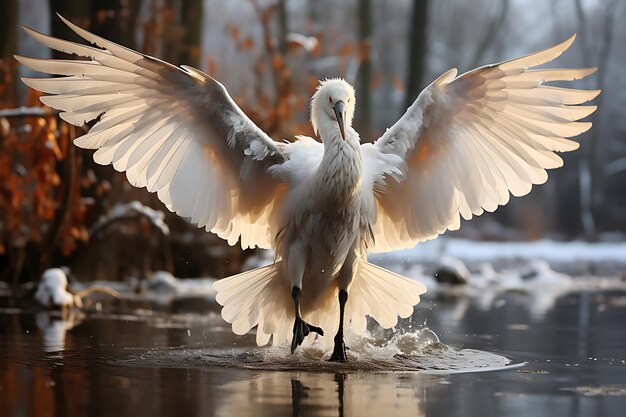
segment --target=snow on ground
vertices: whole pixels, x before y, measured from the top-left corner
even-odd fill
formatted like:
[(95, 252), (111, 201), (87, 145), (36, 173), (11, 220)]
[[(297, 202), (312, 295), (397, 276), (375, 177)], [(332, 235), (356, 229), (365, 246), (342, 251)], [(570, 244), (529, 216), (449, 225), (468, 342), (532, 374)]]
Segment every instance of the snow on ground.
[[(435, 308), (440, 320), (453, 324), (463, 320), (472, 305), (495, 314), (510, 302), (517, 302), (523, 297), (521, 303), (534, 319), (540, 319), (552, 310), (557, 300), (570, 293), (626, 288), (626, 281), (618, 275), (600, 277), (589, 274), (575, 277), (555, 270), (552, 265), (572, 261), (587, 263), (607, 262), (626, 265), (626, 243), (563, 243), (544, 241), (526, 243), (492, 242), (477, 242), (453, 239), (442, 239), (419, 245), (414, 249), (380, 255), (371, 255), (370, 260), (393, 271), (424, 283), (428, 289), (419, 308)], [(45, 271), (34, 298), (44, 306), (75, 305), (78, 294), (93, 292), (97, 288), (105, 287), (121, 293), (113, 305), (111, 296), (105, 297), (101, 303), (109, 303), (108, 307), (92, 309), (93, 304), (85, 303), (85, 311), (70, 310), (68, 315), (43, 310), (37, 317), (37, 325), (42, 330), (45, 351), (54, 352), (64, 349), (66, 332), (80, 322), (81, 314), (92, 314), (126, 320), (146, 320), (154, 327), (189, 329), (192, 323), (201, 320), (209, 327), (225, 326), (219, 315), (219, 307), (215, 301), (214, 278), (178, 278), (165, 271), (157, 271), (147, 278), (124, 281), (72, 282), (72, 289), (78, 292), (76, 296), (67, 291), (67, 275), (62, 269), (56, 268)], [(248, 259), (243, 269), (247, 270), (270, 263), (274, 260), (272, 251), (259, 251)], [(400, 333), (402, 339), (393, 339), (397, 346), (412, 346), (413, 341)], [(446, 271), (462, 279), (437, 279), (435, 272)], [(513, 259), (518, 262), (499, 262)]]
[[(442, 238), (420, 244), (414, 248), (390, 253), (369, 255), (370, 261), (407, 277), (423, 282), (429, 288), (424, 298), (434, 298), (438, 293), (474, 299), (484, 311), (501, 307), (504, 293), (513, 293), (528, 297), (526, 304), (532, 315), (541, 316), (551, 309), (558, 298), (569, 293), (580, 291), (591, 291), (625, 287), (626, 283), (621, 278), (626, 270), (626, 242), (611, 243), (559, 242), (544, 240), (529, 242), (486, 242), (457, 239)], [(244, 271), (273, 262), (273, 252), (262, 251), (247, 260)], [(603, 270), (610, 272), (601, 277), (589, 271), (599, 271), (598, 265), (611, 265)], [(461, 310), (450, 314), (463, 316), (463, 301), (455, 305)], [(450, 276), (443, 278), (434, 276), (442, 271)], [(450, 279), (451, 275), (459, 279)]]
[(164, 221), (165, 216), (163, 212), (144, 205), (138, 201), (133, 201), (129, 203), (118, 203), (105, 215), (101, 216), (90, 229), (90, 235), (92, 235), (104, 227), (104, 226), (117, 221), (130, 218), (143, 217), (147, 218), (152, 224), (156, 228), (161, 231), (163, 235), (169, 235), (170, 231), (168, 226)]
[[(541, 240), (526, 242), (509, 242), (475, 241), (451, 238), (441, 238), (417, 244), (414, 248), (385, 253), (372, 253), (368, 255), (369, 261), (385, 267), (399, 267), (406, 270), (425, 265), (439, 265), (447, 259), (459, 259), (466, 264), (477, 265), (492, 265), (501, 261), (518, 261), (545, 260), (548, 265), (589, 264), (609, 263), (623, 268), (617, 272), (626, 273), (626, 242), (607, 242), (593, 243), (580, 241), (560, 242), (549, 240)], [(273, 261), (273, 251), (260, 251), (248, 259), (243, 269), (246, 270), (265, 265)]]
[(39, 284), (35, 293), (35, 298), (42, 306), (49, 307), (56, 307), (71, 306), (75, 304), (74, 296), (67, 291), (68, 280), (65, 272), (59, 268), (52, 268), (47, 270), (43, 273)]
[[(452, 239), (441, 239), (419, 245), (413, 249), (385, 254), (369, 256), (371, 261), (395, 272), (424, 283), (429, 290), (424, 298), (434, 300), (440, 295), (447, 295), (459, 298), (454, 311), (448, 312), (452, 321), (457, 316), (461, 317), (471, 298), (483, 310), (498, 310), (505, 301), (504, 293), (517, 294), (528, 299), (524, 302), (533, 316), (541, 316), (551, 309), (558, 298), (572, 292), (614, 289), (625, 289), (626, 283), (621, 274), (626, 270), (626, 243), (600, 243), (536, 241), (527, 243), (495, 242), (480, 242)], [(118, 291), (122, 300), (147, 302), (148, 304), (135, 304), (136, 308), (144, 308), (151, 305), (167, 311), (180, 313), (218, 311), (213, 286), (214, 278), (178, 278), (167, 272), (158, 271), (145, 279), (135, 279), (125, 282), (102, 281), (86, 283), (72, 283), (73, 288), (81, 293), (97, 287), (105, 287)], [(73, 296), (67, 290), (67, 278), (61, 269), (52, 269), (45, 272), (35, 296), (38, 302), (46, 306), (71, 304)], [(611, 275), (601, 276), (586, 273), (572, 276), (556, 269), (552, 264), (565, 264), (573, 261), (581, 263), (607, 262), (624, 267)], [(243, 269), (247, 270), (270, 263), (274, 260), (272, 251), (259, 251), (248, 259)], [(434, 275), (444, 271), (460, 279), (443, 279)], [(517, 262), (502, 262), (513, 259)]]
[(447, 255), (443, 255), (439, 260), (434, 270), (434, 276), (437, 282), (441, 283), (458, 284), (466, 284), (470, 278), (470, 273), (465, 264), (460, 260)]
[(601, 262), (612, 262), (617, 261), (626, 264), (626, 242), (608, 242), (592, 243), (580, 241), (562, 242), (547, 240), (540, 240), (528, 242), (513, 242), (473, 241), (461, 239), (440, 238), (419, 244), (413, 248), (404, 250), (381, 254), (371, 254), (369, 259), (379, 262), (411, 262), (434, 263), (443, 255), (449, 255), (467, 262), (492, 261), (499, 259), (542, 259), (551, 263), (566, 263), (576, 261)]
[(76, 282), (72, 284), (73, 288), (83, 293), (95, 288), (100, 289), (107, 288), (115, 292), (119, 293), (119, 298), (126, 300), (144, 300), (151, 301), (159, 305), (164, 306), (178, 299), (203, 298), (209, 300), (214, 300), (216, 292), (212, 286), (216, 279), (207, 277), (193, 278), (178, 278), (166, 271), (157, 271), (145, 279), (132, 277), (124, 281), (106, 281)]
[(167, 271), (157, 271), (141, 283), (142, 292), (166, 294), (204, 296), (215, 299), (216, 292), (213, 286), (215, 279), (211, 278), (177, 278)]

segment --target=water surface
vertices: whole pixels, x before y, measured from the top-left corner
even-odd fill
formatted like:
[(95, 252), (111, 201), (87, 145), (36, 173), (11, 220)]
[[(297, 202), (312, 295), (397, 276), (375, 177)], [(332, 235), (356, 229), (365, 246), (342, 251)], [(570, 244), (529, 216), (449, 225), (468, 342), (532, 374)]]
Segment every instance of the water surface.
[(626, 291), (608, 291), (578, 292), (558, 297), (542, 309), (537, 309), (535, 299), (525, 294), (507, 293), (494, 295), (487, 304), (479, 297), (441, 295), (425, 300), (410, 319), (393, 332), (373, 329), (370, 339), (351, 339), (350, 364), (338, 365), (325, 362), (328, 353), (312, 346), (291, 357), (285, 347), (255, 348), (253, 334), (237, 338), (215, 312), (177, 314), (139, 305), (70, 316), (61, 321), (59, 313), (38, 312), (9, 308), (0, 308), (0, 408), (2, 416), (327, 416), (378, 416), (391, 413), (395, 416), (622, 416), (626, 405)]

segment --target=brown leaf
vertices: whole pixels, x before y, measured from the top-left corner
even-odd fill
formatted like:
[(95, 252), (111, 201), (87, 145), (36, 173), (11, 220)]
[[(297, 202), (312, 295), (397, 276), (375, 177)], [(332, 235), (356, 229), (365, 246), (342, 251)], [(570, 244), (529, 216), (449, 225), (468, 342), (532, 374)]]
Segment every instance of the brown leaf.
[(214, 75), (217, 71), (217, 67), (215, 59), (210, 56), (207, 59), (207, 73), (210, 75)]
[(380, 72), (376, 72), (378, 73), (375, 73), (370, 82), (369, 89), (371, 91), (375, 90), (379, 87), (382, 80), (382, 76)]
[(393, 78), (393, 87), (395, 91), (400, 92), (404, 92), (405, 90), (404, 84), (403, 83), (398, 75), (395, 75)]
[(247, 36), (243, 41), (239, 43), (239, 49), (243, 51), (247, 50), (252, 49), (254, 45), (254, 41), (252, 37), (251, 36)]
[(313, 76), (309, 76), (308, 81), (308, 88), (307, 88), (309, 96), (310, 95), (312, 95), (315, 90), (316, 90), (319, 84), (319, 80), (315, 77)]
[(366, 40), (363, 40), (359, 45), (359, 58), (361, 62), (368, 60), (369, 58), (371, 46), (370, 42)]
[(240, 32), (238, 27), (234, 25), (230, 25), (229, 29), (231, 38), (237, 43), (239, 40)]
[(283, 61), (281, 56), (278, 54), (274, 54), (274, 55), (272, 58), (272, 66), (275, 71), (279, 71), (283, 65)]
[(285, 66), (282, 70), (281, 74), (281, 78), (284, 80), (286, 80), (290, 79), (292, 73), (290, 68)]
[(354, 50), (354, 46), (352, 42), (346, 42), (348, 43), (344, 44), (339, 53), (339, 55), (343, 57), (347, 57), (352, 55)]

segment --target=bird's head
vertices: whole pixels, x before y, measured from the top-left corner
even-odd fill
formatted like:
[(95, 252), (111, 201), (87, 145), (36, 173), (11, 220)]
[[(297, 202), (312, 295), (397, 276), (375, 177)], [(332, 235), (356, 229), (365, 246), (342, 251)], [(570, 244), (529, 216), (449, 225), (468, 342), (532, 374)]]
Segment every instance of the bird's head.
[(353, 119), (355, 107), (355, 95), (354, 88), (343, 79), (329, 79), (321, 81), (311, 101), (311, 120), (315, 133), (319, 135), (321, 131), (326, 130), (326, 126), (333, 127), (338, 125), (342, 138), (345, 140), (347, 128), (351, 125)]

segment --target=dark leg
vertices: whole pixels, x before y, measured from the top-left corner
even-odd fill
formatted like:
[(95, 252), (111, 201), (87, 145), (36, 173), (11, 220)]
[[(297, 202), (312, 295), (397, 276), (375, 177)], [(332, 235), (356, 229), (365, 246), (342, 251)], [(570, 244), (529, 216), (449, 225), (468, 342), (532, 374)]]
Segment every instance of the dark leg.
[(347, 362), (346, 349), (344, 339), (343, 331), (344, 325), (344, 317), (345, 305), (347, 301), (348, 297), (348, 291), (341, 289), (338, 296), (340, 308), (340, 314), (339, 327), (336, 335), (334, 339), (334, 347), (333, 352), (331, 356), (330, 361), (341, 362)]
[(325, 334), (321, 328), (308, 324), (301, 318), (300, 303), (301, 289), (297, 287), (293, 287), (292, 292), (292, 297), (294, 302), (295, 312), (295, 318), (291, 348), (291, 353), (293, 353), (297, 347), (303, 343), (305, 337), (311, 332), (315, 332), (322, 336)]

